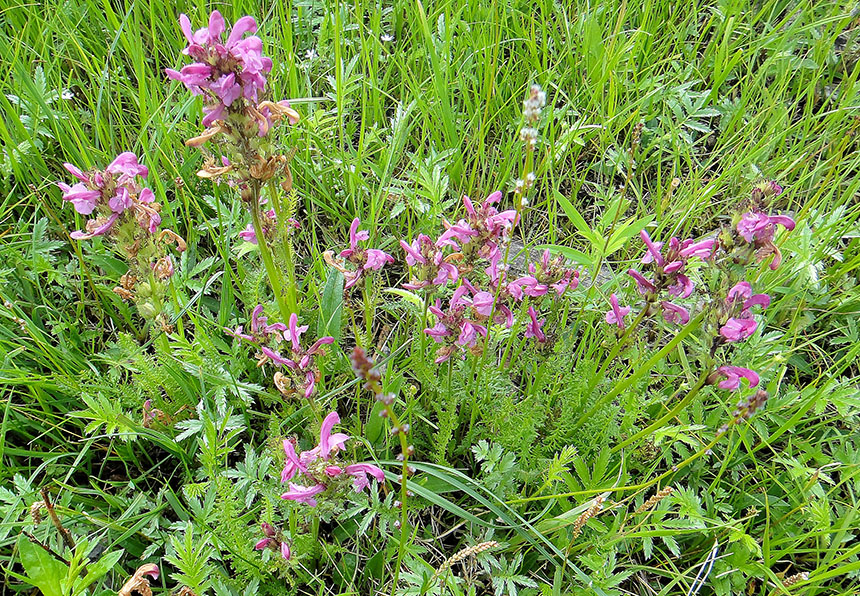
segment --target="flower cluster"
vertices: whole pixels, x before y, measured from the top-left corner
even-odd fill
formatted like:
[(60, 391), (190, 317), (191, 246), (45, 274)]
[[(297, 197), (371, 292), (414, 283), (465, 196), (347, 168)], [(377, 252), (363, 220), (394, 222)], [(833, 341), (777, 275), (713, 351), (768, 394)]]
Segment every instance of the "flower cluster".
[(170, 78), (180, 81), (195, 95), (206, 95), (208, 102), (204, 110), (203, 126), (209, 127), (215, 121), (225, 118), (231, 107), (241, 104), (243, 99), (256, 103), (266, 84), (266, 75), (272, 68), (272, 59), (262, 55), (262, 42), (259, 37), (252, 35), (245, 38), (245, 33), (255, 33), (257, 29), (256, 20), (246, 15), (235, 22), (225, 42), (222, 37), (226, 31), (226, 22), (218, 10), (211, 12), (208, 26), (193, 32), (189, 18), (183, 13), (179, 20), (182, 31), (190, 45), (182, 52), (197, 62), (184, 66), (179, 72), (166, 68), (166, 73)]
[(725, 301), (722, 316), (726, 318), (726, 322), (720, 327), (719, 333), (726, 342), (737, 342), (745, 340), (754, 333), (758, 325), (750, 310), (753, 306), (768, 307), (770, 303), (770, 297), (766, 294), (752, 294), (752, 288), (749, 282), (743, 281), (738, 283), (730, 289)]
[(499, 211), (494, 205), (501, 199), (502, 193), (497, 191), (489, 195), (476, 209), (468, 196), (462, 197), (467, 216), (454, 224), (444, 221), (446, 230), (437, 241), (436, 245), (440, 248), (447, 246), (451, 247), (462, 255), (461, 259), (469, 266), (479, 259), (492, 259), (500, 253), (500, 248), (507, 239), (518, 218), (516, 210)]
[[(478, 339), (487, 336), (489, 321), (511, 328), (515, 323), (514, 311), (517, 303), (527, 299), (538, 299), (548, 296), (561, 296), (569, 289), (576, 289), (580, 272), (566, 266), (564, 256), (553, 257), (549, 251), (544, 251), (539, 262), (529, 264), (527, 274), (510, 281), (504, 259), (507, 255), (511, 231), (520, 218), (515, 210), (500, 211), (495, 205), (501, 199), (501, 191), (490, 194), (477, 208), (468, 197), (463, 197), (466, 216), (455, 223), (444, 222), (445, 230), (436, 242), (423, 233), (410, 243), (401, 239), (400, 244), (406, 254), (406, 262), (412, 269), (410, 281), (403, 286), (411, 290), (421, 289), (430, 291), (449, 282), (460, 282), (444, 310), (438, 297), (428, 311), (437, 318), (434, 324), (423, 331), (441, 345), (436, 354), (436, 363), (447, 361), (455, 352), (470, 350), (476, 353), (481, 349)], [(542, 329), (545, 319), (540, 319), (535, 304), (528, 307), (528, 319), (525, 323), (525, 337), (543, 343), (548, 339)], [(477, 265), (482, 262), (488, 263), (484, 268)]]
[[(315, 391), (316, 383), (320, 380), (321, 374), (315, 362), (315, 357), (323, 352), (323, 346), (334, 342), (334, 338), (329, 336), (320, 338), (306, 349), (301, 346), (301, 336), (308, 330), (308, 326), (299, 326), (297, 314), (293, 313), (290, 317), (288, 326), (283, 323), (268, 323), (268, 318), (263, 316), (264, 306), (258, 305), (253, 311), (248, 331), (242, 325), (227, 332), (235, 338), (255, 344), (260, 348), (261, 355), (257, 365), (262, 365), (269, 362), (286, 368), (287, 374), (277, 371), (273, 379), (276, 387), (286, 398), (298, 394), (306, 398), (311, 398)], [(286, 357), (278, 350), (282, 340), (288, 343)]]
[(575, 289), (578, 284), (579, 272), (566, 267), (564, 257), (560, 255), (553, 259), (549, 250), (545, 250), (539, 263), (529, 263), (529, 275), (521, 277), (508, 284), (508, 290), (517, 300), (522, 299), (523, 294), (533, 298), (544, 296), (552, 289), (560, 296), (568, 289)]
[[(384, 482), (384, 472), (375, 465), (366, 463), (357, 463), (344, 466), (335, 459), (337, 452), (343, 449), (349, 437), (342, 433), (332, 433), (334, 426), (341, 422), (337, 412), (331, 412), (324, 419), (321, 427), (319, 444), (312, 449), (297, 454), (295, 440), (285, 439), (283, 445), (286, 456), (286, 462), (281, 475), (281, 483), (289, 483), (289, 490), (280, 496), (284, 499), (291, 500), (311, 506), (317, 506), (316, 497), (327, 490), (329, 486), (346, 477), (350, 477), (354, 490), (359, 493), (369, 485), (368, 474), (378, 482)], [(296, 476), (300, 476), (309, 483), (302, 485), (291, 482)]]
[(270, 155), (261, 142), (273, 126), (285, 118), (293, 124), (299, 121), (299, 115), (285, 100), (276, 102), (262, 99), (267, 81), (267, 75), (272, 69), (272, 60), (262, 54), (262, 40), (254, 34), (257, 30), (257, 23), (251, 16), (244, 16), (235, 23), (226, 38), (227, 24), (218, 10), (211, 12), (208, 26), (193, 32), (187, 15), (180, 15), (180, 26), (189, 44), (182, 52), (196, 61), (180, 70), (166, 69), (168, 77), (182, 82), (193, 94), (205, 96), (203, 125), (205, 129), (199, 136), (186, 140), (186, 146), (200, 146), (217, 137), (222, 141), (222, 149), (225, 153), (217, 165), (215, 158), (208, 155), (205, 165), (198, 173), (200, 177), (217, 179), (228, 174), (228, 183), (239, 188), (241, 199), (252, 204), (260, 199), (258, 183), (280, 174), (289, 179), (288, 157), (281, 155)]
[(403, 285), (407, 290), (419, 290), (434, 286), (444, 286), (449, 280), (456, 283), (459, 273), (457, 266), (447, 260), (441, 248), (428, 236), (420, 233), (417, 238), (410, 244), (400, 239), (400, 244), (406, 254), (406, 262), (408, 266), (413, 268), (411, 281)]
[(57, 183), (63, 193), (63, 200), (71, 203), (77, 212), (86, 216), (94, 216), (86, 222), (86, 231), (76, 231), (71, 234), (72, 239), (83, 240), (106, 234), (125, 220), (136, 221), (141, 229), (150, 234), (154, 234), (161, 222), (160, 205), (154, 201), (154, 194), (152, 190), (141, 185), (137, 178), (144, 179), (148, 174), (147, 167), (139, 163), (135, 153), (125, 152), (120, 155), (103, 170), (91, 170), (86, 173), (70, 163), (63, 164), (67, 171), (80, 181), (71, 186), (61, 182)]
[(350, 226), (349, 237), (349, 248), (342, 251), (339, 256), (354, 267), (354, 269), (341, 269), (346, 279), (345, 290), (355, 286), (366, 271), (379, 270), (386, 264), (394, 262), (394, 258), (380, 249), (364, 248), (359, 245), (359, 241), (369, 241), (369, 233), (365, 230), (359, 231), (360, 218), (355, 218)]
[(476, 348), (478, 335), (486, 336), (488, 328), (477, 321), (486, 320), (491, 314), (493, 310), (493, 295), (486, 292), (474, 292), (471, 299), (466, 296), (470, 291), (470, 287), (464, 283), (455, 290), (448, 303), (448, 307), (446, 311), (441, 310), (441, 303), (438, 299), (435, 306), (430, 306), (429, 311), (438, 318), (435, 327), (425, 329), (424, 333), (430, 336), (438, 343), (446, 344), (437, 351), (436, 364), (448, 360), (457, 348)]

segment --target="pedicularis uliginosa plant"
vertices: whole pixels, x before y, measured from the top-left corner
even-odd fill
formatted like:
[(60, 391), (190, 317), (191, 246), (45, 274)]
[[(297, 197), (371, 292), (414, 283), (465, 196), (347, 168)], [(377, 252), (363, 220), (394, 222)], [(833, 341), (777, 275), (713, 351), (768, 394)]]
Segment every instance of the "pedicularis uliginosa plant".
[[(222, 301), (183, 318), (192, 306), (173, 291), (174, 255), (189, 248), (177, 233), (161, 227), (163, 209), (145, 183), (149, 172), (134, 153), (124, 152), (102, 170), (64, 164), (75, 183), (58, 182), (64, 200), (88, 221), (71, 239), (92, 244), (98, 237), (128, 264), (114, 291), (160, 334), (156, 346), (142, 345), (131, 374), (147, 377), (142, 425), (127, 428), (181, 459), (187, 473), (183, 493), (196, 520), (170, 521), (170, 547), (153, 542), (141, 558), (163, 553), (179, 583), (202, 592), (217, 587), (200, 569), (212, 570), (230, 590), (244, 582), (269, 592), (326, 582), (395, 594), (465, 593), (450, 568), (473, 557), (479, 564), (468, 570), (478, 593), (537, 593), (559, 593), (569, 583), (575, 593), (619, 594), (597, 564), (578, 565), (574, 550), (587, 561), (624, 540), (627, 551), (653, 548), (639, 518), (674, 496), (669, 484), (749, 422), (778, 389), (784, 360), (768, 357), (757, 343), (769, 315), (776, 270), (785, 266), (779, 245), (796, 222), (779, 210), (783, 187), (767, 179), (730, 201), (719, 228), (698, 230), (690, 238), (646, 213), (624, 221), (632, 165), (618, 195), (600, 255), (585, 267), (570, 246), (540, 245), (544, 185), (554, 163), (541, 135), (552, 123), (552, 103), (540, 85), (529, 85), (512, 141), (519, 151), (509, 179), (497, 179), (438, 219), (417, 217), (390, 236), (373, 213), (340, 213), (340, 219), (314, 221), (299, 205), (314, 192), (293, 179), (290, 163), (297, 151), (280, 145), (279, 132), (320, 140), (287, 100), (272, 95), (269, 77), (283, 70), (266, 56), (255, 18), (244, 16), (231, 25), (215, 10), (201, 29), (181, 14), (184, 64), (165, 73), (202, 100), (202, 119), (186, 145), (200, 150), (198, 194), (217, 189), (237, 206), (242, 247), (260, 255), (251, 265), (223, 250), (224, 268), (243, 290), (224, 283)], [(684, 442), (683, 457), (647, 454), (669, 435)], [(620, 227), (629, 260), (609, 261), (608, 241)], [(200, 468), (177, 445), (197, 434)], [(263, 440), (246, 444), (243, 464), (233, 454), (244, 431)], [(454, 502), (453, 492), (480, 502), (475, 514)], [(135, 580), (148, 591), (159, 571), (148, 568)], [(172, 354), (179, 364), (162, 375), (163, 360)], [(619, 523), (595, 523), (612, 510)], [(606, 542), (581, 543), (594, 530)], [(678, 421), (695, 409), (696, 425)], [(195, 551), (204, 562), (183, 567)], [(642, 125), (633, 128), (633, 146), (639, 144)], [(178, 405), (175, 394), (201, 400)], [(701, 412), (719, 410), (718, 423)], [(303, 232), (320, 229), (309, 241)]]

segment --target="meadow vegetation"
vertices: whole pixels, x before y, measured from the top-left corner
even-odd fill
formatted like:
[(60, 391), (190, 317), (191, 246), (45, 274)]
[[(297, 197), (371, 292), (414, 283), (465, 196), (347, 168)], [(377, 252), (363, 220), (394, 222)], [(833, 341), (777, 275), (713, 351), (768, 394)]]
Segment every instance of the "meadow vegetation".
[(235, 596), (278, 594), (505, 595), (852, 595), (860, 581), (860, 339), (859, 12), (840, 3), (778, 0), (439, 1), (127, 2), (4, 0), (0, 6), (0, 408), (0, 557), (4, 593)]

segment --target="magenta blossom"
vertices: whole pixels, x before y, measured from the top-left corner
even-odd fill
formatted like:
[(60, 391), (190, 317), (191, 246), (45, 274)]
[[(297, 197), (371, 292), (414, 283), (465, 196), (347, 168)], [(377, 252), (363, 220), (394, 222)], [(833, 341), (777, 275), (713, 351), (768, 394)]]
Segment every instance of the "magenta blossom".
[(351, 476), (354, 490), (359, 493), (369, 485), (368, 474), (379, 482), (384, 482), (384, 472), (376, 466), (368, 463), (359, 463), (342, 466), (336, 463), (333, 458), (343, 447), (349, 437), (342, 433), (332, 433), (333, 427), (341, 422), (336, 412), (332, 412), (327, 415), (322, 424), (319, 445), (313, 449), (296, 454), (294, 442), (286, 439), (283, 444), (287, 458), (281, 477), (281, 482), (287, 482), (300, 475), (312, 484), (305, 486), (289, 482), (289, 491), (280, 496), (284, 499), (293, 500), (312, 506), (317, 504), (315, 497), (328, 489), (329, 483), (345, 476)]
[(605, 314), (605, 319), (608, 324), (613, 325), (617, 325), (619, 329), (623, 330), (625, 326), (623, 319), (632, 311), (630, 306), (620, 307), (615, 292), (610, 295), (609, 301), (612, 309)]
[(429, 307), (430, 312), (438, 318), (435, 327), (425, 329), (424, 333), (432, 337), (435, 342), (446, 344), (437, 351), (436, 363), (445, 362), (457, 348), (470, 348), (476, 346), (478, 334), (486, 336), (487, 328), (477, 322), (478, 314), (474, 308), (473, 301), (466, 297), (470, 287), (464, 284), (457, 288), (449, 301), (447, 312), (442, 310), (440, 303), (437, 299), (436, 305)]
[(722, 377), (726, 378), (718, 383), (718, 387), (722, 389), (737, 390), (740, 388), (740, 379), (743, 378), (747, 379), (750, 387), (756, 387), (760, 380), (756, 372), (746, 368), (733, 366), (720, 366), (714, 376), (717, 378)]
[(457, 267), (446, 261), (443, 253), (429, 237), (420, 233), (417, 238), (410, 244), (400, 239), (400, 244), (406, 254), (406, 261), (407, 265), (414, 268), (414, 274), (409, 283), (403, 285), (407, 289), (416, 290), (432, 286), (441, 286), (446, 285), (448, 281), (456, 282), (459, 274)]
[(249, 332), (245, 333), (244, 326), (239, 326), (234, 330), (227, 330), (227, 332), (235, 338), (251, 342), (259, 345), (267, 343), (273, 338), (279, 343), (281, 335), (287, 331), (287, 326), (282, 323), (277, 323), (269, 324), (267, 316), (263, 316), (264, 309), (263, 305), (257, 305), (252, 312)]
[(640, 262), (653, 269), (654, 277), (650, 280), (634, 269), (628, 270), (628, 274), (636, 281), (638, 292), (655, 300), (664, 289), (670, 295), (682, 298), (690, 297), (694, 289), (693, 283), (684, 272), (689, 260), (695, 257), (704, 260), (711, 259), (716, 249), (716, 239), (708, 239), (697, 241), (690, 239), (681, 241), (672, 236), (667, 245), (661, 242), (654, 242), (645, 230), (641, 230), (640, 237), (648, 249)]
[(735, 342), (742, 341), (750, 337), (755, 331), (758, 325), (754, 318), (750, 309), (756, 305), (766, 309), (770, 304), (770, 297), (766, 294), (752, 294), (752, 287), (748, 282), (744, 281), (738, 283), (729, 290), (725, 303), (726, 322), (720, 328), (720, 334), (727, 342)]
[(536, 312), (533, 306), (529, 306), (528, 313), (530, 320), (527, 325), (525, 333), (525, 338), (535, 338), (537, 342), (542, 343), (546, 341), (546, 336), (542, 330), (542, 327), (545, 322), (545, 318), (538, 321)]
[[(275, 364), (286, 367), (289, 371), (292, 378), (292, 382), (290, 388), (278, 386), (282, 393), (295, 393), (300, 391), (305, 398), (310, 398), (313, 394), (320, 374), (318, 369), (315, 365), (315, 356), (323, 351), (321, 346), (334, 343), (334, 338), (329, 336), (318, 339), (311, 347), (306, 350), (302, 348), (300, 341), (301, 335), (308, 330), (308, 326), (298, 326), (298, 319), (296, 314), (292, 313), (289, 320), (289, 324), (283, 333), (285, 338), (290, 344), (288, 357), (266, 346), (261, 346), (261, 351), (266, 358), (262, 361), (269, 360)], [(282, 324), (277, 324), (277, 330), (282, 329)], [(275, 329), (270, 324), (266, 329)]]
[(688, 310), (681, 306), (668, 301), (662, 301), (661, 306), (664, 318), (667, 322), (681, 325), (685, 325), (689, 322), (690, 318)]
[(138, 183), (138, 177), (142, 179), (148, 175), (148, 168), (139, 163), (135, 153), (123, 152), (104, 171), (94, 170), (85, 173), (72, 164), (64, 163), (65, 169), (80, 181), (71, 186), (59, 181), (57, 184), (63, 192), (63, 200), (71, 203), (78, 213), (89, 216), (95, 214), (86, 224), (86, 231), (76, 231), (71, 234), (72, 239), (84, 240), (108, 233), (116, 223), (131, 220), (136, 221), (142, 229), (153, 235), (161, 222), (160, 205), (154, 202), (154, 192)]
[[(262, 223), (263, 234), (268, 238), (274, 233), (276, 222), (276, 214), (273, 208), (262, 213), (263, 216)], [(258, 241), (254, 227), (252, 223), (249, 223), (243, 231), (238, 234), (241, 239), (256, 245)]]
[(454, 224), (444, 221), (446, 230), (437, 241), (437, 247), (449, 246), (463, 253), (465, 262), (470, 263), (479, 258), (490, 259), (497, 253), (502, 242), (506, 240), (517, 221), (517, 214), (515, 210), (498, 211), (495, 205), (502, 197), (502, 192), (496, 191), (491, 194), (476, 208), (468, 196), (464, 196), (463, 201), (467, 216)]
[(538, 264), (529, 263), (529, 275), (518, 278), (508, 285), (509, 290), (515, 298), (521, 299), (523, 294), (532, 297), (540, 297), (546, 295), (552, 288), (560, 297), (568, 288), (575, 289), (578, 284), (579, 272), (565, 267), (565, 258), (560, 255), (552, 260), (549, 250), (544, 250), (541, 260)]
[(394, 262), (394, 258), (380, 249), (366, 249), (359, 246), (359, 241), (369, 240), (369, 233), (365, 231), (359, 231), (360, 221), (356, 216), (350, 227), (349, 238), (349, 248), (341, 252), (340, 256), (348, 262), (356, 266), (356, 270), (345, 272), (346, 281), (345, 290), (353, 287), (359, 280), (364, 272), (370, 270), (379, 270), (386, 264)]
[(774, 238), (777, 225), (782, 225), (786, 230), (791, 231), (796, 227), (793, 219), (787, 216), (781, 215), (770, 216), (757, 210), (743, 214), (736, 227), (738, 233), (746, 242), (750, 243), (755, 251), (756, 262), (760, 262), (770, 255), (774, 256), (770, 264), (772, 270), (777, 269), (782, 259), (781, 253), (774, 242)]
[(272, 69), (272, 60), (262, 55), (262, 40), (253, 34), (245, 38), (246, 33), (255, 33), (257, 29), (256, 21), (250, 16), (241, 17), (233, 27), (227, 39), (223, 40), (227, 23), (217, 10), (211, 13), (208, 27), (192, 32), (191, 23), (187, 16), (182, 14), (179, 19), (181, 28), (189, 44), (183, 52), (197, 62), (183, 67), (179, 72), (167, 68), (165, 72), (170, 78), (180, 81), (195, 95), (205, 95), (208, 101), (204, 110), (206, 114), (202, 125), (207, 126), (226, 117), (228, 111), (242, 111), (244, 100), (256, 103), (259, 95), (265, 88), (267, 73)]

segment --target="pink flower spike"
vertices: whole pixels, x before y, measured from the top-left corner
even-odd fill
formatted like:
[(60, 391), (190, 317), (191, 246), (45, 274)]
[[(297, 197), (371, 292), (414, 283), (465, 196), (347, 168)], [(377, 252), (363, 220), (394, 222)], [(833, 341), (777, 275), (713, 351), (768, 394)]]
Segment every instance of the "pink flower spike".
[(740, 378), (747, 378), (750, 387), (756, 387), (760, 380), (756, 372), (746, 368), (726, 365), (718, 368), (717, 372), (727, 378), (717, 384), (719, 388), (731, 390), (737, 390), (740, 386)]
[(605, 319), (608, 324), (613, 325), (617, 325), (620, 329), (624, 329), (625, 327), (623, 320), (625, 316), (629, 314), (631, 310), (630, 306), (620, 307), (615, 293), (611, 293), (609, 300), (611, 305), (611, 310), (605, 314)]
[(326, 490), (326, 486), (321, 484), (310, 487), (301, 486), (290, 482), (288, 492), (282, 494), (280, 498), (287, 500), (291, 500), (314, 507), (318, 504), (314, 497)]
[(667, 322), (681, 325), (685, 325), (689, 322), (690, 316), (686, 308), (668, 301), (663, 301), (661, 303), (664, 318)]

